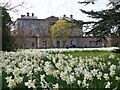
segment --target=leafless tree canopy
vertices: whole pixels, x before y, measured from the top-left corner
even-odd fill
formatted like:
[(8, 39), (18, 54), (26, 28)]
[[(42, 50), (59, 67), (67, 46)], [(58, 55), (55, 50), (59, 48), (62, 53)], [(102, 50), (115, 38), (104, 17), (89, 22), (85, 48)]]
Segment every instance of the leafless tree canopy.
[(13, 2), (15, 1), (12, 0), (0, 0), (0, 5), (2, 8), (7, 10), (8, 11), (18, 12), (19, 11), (19, 7), (21, 7), (26, 8), (24, 7), (25, 1), (26, 0), (24, 0), (21, 2), (15, 5)]
[(83, 1), (78, 1), (79, 4), (85, 4), (86, 5), (92, 3), (93, 5), (96, 0), (85, 0)]

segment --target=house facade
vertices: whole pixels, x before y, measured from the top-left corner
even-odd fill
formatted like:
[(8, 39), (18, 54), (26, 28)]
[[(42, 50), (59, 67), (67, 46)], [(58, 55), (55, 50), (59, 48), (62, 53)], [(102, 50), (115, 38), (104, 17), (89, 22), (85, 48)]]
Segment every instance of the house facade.
[[(87, 37), (83, 36), (83, 30), (82, 26), (76, 28), (75, 32), (69, 37), (66, 38), (66, 41), (62, 41), (58, 36), (58, 39), (53, 43), (52, 37), (50, 30), (51, 26), (55, 24), (57, 20), (62, 19), (72, 20), (73, 18), (73, 17), (71, 14), (70, 17), (66, 17), (66, 15), (65, 15), (61, 18), (56, 17), (52, 16), (45, 19), (39, 19), (33, 15), (35, 14), (33, 12), (30, 16), (30, 13), (27, 13), (27, 15), (21, 15), (21, 18), (18, 18), (14, 24), (14, 33), (16, 36), (17, 40), (16, 44), (17, 43), (18, 48), (49, 48), (64, 48), (73, 46), (82, 48), (83, 47), (102, 47), (107, 46), (105, 47), (115, 46), (118, 42), (116, 41), (115, 43), (112, 37), (110, 36), (106, 37), (109, 39), (103, 39), (100, 37)], [(117, 37), (114, 37), (114, 39), (118, 40), (117, 39)]]

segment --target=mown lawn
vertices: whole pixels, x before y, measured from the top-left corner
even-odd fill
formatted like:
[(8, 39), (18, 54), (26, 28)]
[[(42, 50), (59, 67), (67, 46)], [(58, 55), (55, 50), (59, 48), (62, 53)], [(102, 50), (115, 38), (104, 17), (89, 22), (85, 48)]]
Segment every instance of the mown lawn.
[[(79, 56), (84, 58), (85, 57), (91, 57), (92, 55), (92, 57), (96, 56), (105, 57), (111, 54), (113, 54), (113, 52), (109, 51), (101, 51), (93, 50), (95, 51), (90, 51), (86, 50), (88, 51), (74, 51), (68, 52), (64, 52), (62, 53), (66, 55), (70, 54), (74, 56), (75, 57), (79, 57)], [(115, 53), (114, 52), (114, 54), (115, 54)]]

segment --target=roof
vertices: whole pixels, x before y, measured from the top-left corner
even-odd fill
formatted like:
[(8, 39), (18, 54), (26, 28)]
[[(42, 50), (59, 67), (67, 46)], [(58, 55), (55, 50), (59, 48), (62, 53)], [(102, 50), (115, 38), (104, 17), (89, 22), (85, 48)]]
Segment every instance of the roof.
[(45, 19), (58, 19), (60, 18), (53, 16), (51, 16), (47, 18)]
[(41, 20), (39, 21), (43, 20), (44, 21), (46, 19), (42, 19), (32, 18), (19, 18), (16, 20)]

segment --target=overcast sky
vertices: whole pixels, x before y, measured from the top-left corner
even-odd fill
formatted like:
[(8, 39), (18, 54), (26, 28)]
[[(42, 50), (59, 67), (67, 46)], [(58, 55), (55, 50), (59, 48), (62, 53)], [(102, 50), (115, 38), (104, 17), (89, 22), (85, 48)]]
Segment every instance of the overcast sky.
[[(98, 10), (105, 9), (106, 7), (106, 3), (107, 5), (108, 0), (98, 0), (93, 6), (92, 4), (86, 5), (88, 6), (78, 4), (78, 1), (85, 1), (83, 0), (24, 0), (24, 1), (25, 1), (24, 7), (26, 8), (20, 8), (18, 13), (16, 13), (10, 12), (11, 17), (15, 18), (14, 19), (14, 20), (20, 17), (22, 13), (23, 16), (25, 14), (26, 16), (26, 12), (29, 12), (31, 16), (31, 13), (34, 13), (36, 17), (37, 16), (39, 19), (43, 19), (46, 18), (50, 16), (62, 17), (65, 13), (69, 18), (70, 14), (72, 14), (74, 19), (87, 21), (90, 20), (92, 20), (88, 18), (87, 15), (86, 15), (82, 13), (81, 13), (79, 9), (90, 10)], [(23, 1), (23, 0), (13, 0), (11, 1), (15, 4), (13, 5), (16, 5), (21, 2)], [(0, 0), (0, 2), (4, 1), (8, 1), (6, 0)], [(26, 9), (27, 8), (29, 9)]]

